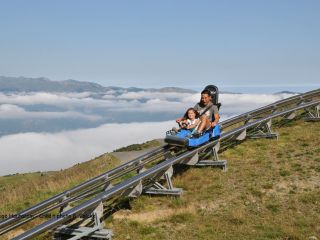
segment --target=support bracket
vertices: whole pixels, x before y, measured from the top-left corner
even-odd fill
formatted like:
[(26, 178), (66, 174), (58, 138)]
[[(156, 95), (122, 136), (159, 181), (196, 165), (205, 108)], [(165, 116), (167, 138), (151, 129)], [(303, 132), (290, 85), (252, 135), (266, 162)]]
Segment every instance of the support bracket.
[(241, 141), (245, 139), (247, 135), (247, 133), (246, 129), (242, 131), (236, 138), (236, 140)]
[(320, 105), (318, 105), (314, 107), (313, 111), (309, 109), (307, 110), (308, 114), (309, 115), (305, 118), (303, 119), (306, 121), (311, 121), (313, 122), (320, 121)]
[(183, 190), (180, 188), (176, 188), (174, 187), (172, 182), (173, 170), (172, 165), (164, 174), (162, 178), (163, 179), (166, 181), (168, 187), (163, 186), (161, 183), (157, 182), (156, 182), (149, 188), (145, 190), (144, 191), (145, 194), (156, 195), (162, 195), (179, 196), (181, 195)]
[(131, 188), (130, 188), (122, 193), (121, 195), (131, 197), (138, 197), (142, 194), (143, 188), (142, 182), (140, 181), (137, 185)]
[(296, 116), (296, 112), (294, 111), (292, 112), (291, 112), (285, 115), (284, 118), (288, 120), (291, 120), (295, 118)]
[(254, 132), (250, 134), (248, 134), (248, 137), (252, 139), (265, 138), (269, 138), (273, 139), (274, 138), (278, 140), (278, 133), (274, 133), (272, 130), (272, 123), (271, 118), (268, 122), (264, 122), (260, 124), (256, 127)]
[(208, 148), (204, 151), (206, 153), (200, 157), (198, 151), (191, 157), (180, 163), (182, 164), (192, 166), (205, 167), (209, 166), (214, 167), (219, 167), (226, 171), (227, 169), (227, 160), (220, 160), (218, 156), (218, 152), (220, 148), (220, 142), (217, 143), (217, 144), (212, 147)]
[(101, 201), (100, 203), (93, 211), (91, 215), (91, 219), (92, 217), (95, 225), (91, 227), (77, 226), (79, 227), (69, 227), (66, 225), (61, 226), (57, 228), (54, 232), (54, 234), (53, 239), (58, 240), (62, 240), (66, 239), (71, 240), (76, 240), (81, 239), (85, 237), (92, 239), (104, 239), (111, 240), (113, 235), (113, 234), (112, 230), (106, 229), (104, 229), (104, 223), (100, 220), (103, 216), (103, 205)]
[(206, 159), (202, 159), (195, 164), (195, 166), (203, 167), (207, 167), (209, 166), (214, 167), (218, 167), (222, 168), (223, 171), (227, 171), (227, 160), (220, 160), (219, 157), (218, 152), (220, 148), (220, 142), (218, 142), (218, 143), (209, 149), (208, 153), (204, 156), (205, 158)]
[[(63, 212), (68, 210), (72, 208), (69, 203), (66, 203), (66, 204), (60, 207), (59, 212), (60, 214), (63, 213)], [(62, 202), (68, 199), (69, 198), (69, 194), (67, 194), (67, 196), (66, 194), (60, 202)]]

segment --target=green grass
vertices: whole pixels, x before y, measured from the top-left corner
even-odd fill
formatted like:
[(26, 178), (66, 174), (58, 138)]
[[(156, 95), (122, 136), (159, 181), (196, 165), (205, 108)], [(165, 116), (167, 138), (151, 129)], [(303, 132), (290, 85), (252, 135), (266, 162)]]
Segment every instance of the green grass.
[[(126, 215), (122, 216), (122, 211), (116, 213), (107, 225), (114, 230), (114, 239), (174, 239), (178, 240), (197, 239), (307, 239), (311, 236), (315, 236), (320, 239), (320, 175), (318, 168), (320, 155), (319, 146), (319, 135), (320, 123), (306, 123), (298, 121), (293, 124), (274, 130), (280, 133), (279, 140), (261, 139), (245, 141), (241, 144), (224, 152), (219, 158), (228, 160), (228, 173), (214, 168), (192, 168), (180, 174), (174, 178), (174, 186), (183, 188), (184, 192), (181, 198), (143, 196), (131, 202), (131, 210), (126, 210)], [(140, 231), (150, 227), (151, 231)]]
[(106, 154), (84, 163), (78, 164), (70, 168), (64, 170), (40, 173), (40, 172), (33, 173), (17, 174), (0, 177), (0, 184), (1, 188), (0, 197), (0, 215), (13, 214), (61, 192), (70, 188), (82, 182), (118, 165), (119, 161), (111, 155)]
[(151, 148), (152, 147), (156, 147), (160, 146), (160, 142), (156, 140), (150, 140), (152, 141), (148, 141), (141, 144), (134, 144), (124, 147), (115, 150), (112, 152), (122, 152), (137, 151)]

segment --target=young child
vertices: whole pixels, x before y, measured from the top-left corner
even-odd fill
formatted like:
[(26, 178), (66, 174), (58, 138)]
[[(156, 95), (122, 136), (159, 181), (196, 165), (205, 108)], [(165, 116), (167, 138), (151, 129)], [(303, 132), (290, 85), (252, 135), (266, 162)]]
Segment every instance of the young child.
[(197, 129), (199, 124), (200, 124), (201, 120), (199, 119), (199, 115), (198, 111), (197, 111), (193, 108), (189, 108), (186, 112), (183, 118), (185, 120), (182, 120), (180, 124), (181, 128), (184, 128), (190, 130), (192, 135)]

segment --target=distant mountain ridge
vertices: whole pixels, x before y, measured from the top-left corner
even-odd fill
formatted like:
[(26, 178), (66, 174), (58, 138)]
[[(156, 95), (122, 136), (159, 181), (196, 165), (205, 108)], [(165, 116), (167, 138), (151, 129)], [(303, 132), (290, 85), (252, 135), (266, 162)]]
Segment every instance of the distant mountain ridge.
[(278, 92), (274, 93), (275, 95), (280, 94), (301, 94), (301, 92), (285, 91), (280, 91), (282, 92)]
[(181, 88), (171, 87), (167, 87), (158, 89), (152, 88), (146, 89), (133, 87), (125, 88), (111, 86), (105, 87), (99, 84), (91, 82), (79, 81), (70, 79), (62, 81), (53, 81), (47, 78), (41, 77), (37, 78), (17, 77), (12, 77), (0, 76), (0, 92), (103, 92), (112, 90), (115, 91), (119, 91), (138, 92), (142, 91), (161, 92), (168, 92), (191, 93), (195, 93), (196, 91)]

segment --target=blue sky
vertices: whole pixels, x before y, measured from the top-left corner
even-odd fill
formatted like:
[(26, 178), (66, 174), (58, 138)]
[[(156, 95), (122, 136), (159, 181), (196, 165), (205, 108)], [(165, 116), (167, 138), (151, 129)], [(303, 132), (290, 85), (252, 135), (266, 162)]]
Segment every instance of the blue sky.
[(302, 86), (311, 88), (320, 87), (320, 0), (298, 0), (206, 1), (169, 0), (155, 1), (134, 1), (70, 0), (66, 1), (60, 0), (51, 1), (47, 0), (1, 0), (0, 5), (0, 75), (8, 76), (47, 77), (53, 80), (72, 79), (97, 82), (103, 85), (146, 87), (179, 86), (198, 89), (207, 84), (234, 87), (258, 86), (263, 87), (277, 86), (285, 88), (289, 86), (298, 88)]

